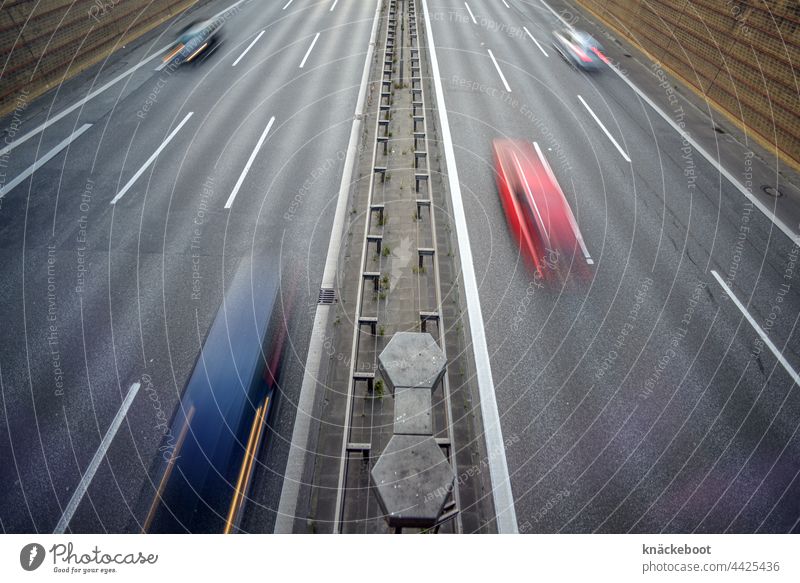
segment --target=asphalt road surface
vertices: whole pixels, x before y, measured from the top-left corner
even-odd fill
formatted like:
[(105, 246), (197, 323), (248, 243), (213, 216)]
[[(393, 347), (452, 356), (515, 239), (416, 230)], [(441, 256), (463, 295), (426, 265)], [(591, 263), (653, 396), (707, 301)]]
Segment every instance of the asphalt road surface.
[[(261, 500), (266, 509), (276, 508), (293, 420), (293, 402), (298, 392), (327, 245), (376, 2), (206, 2), (112, 55), (107, 62), (27, 105), (15, 137), (22, 136), (167, 46), (184, 23), (224, 12), (224, 41), (218, 50), (199, 63), (158, 70), (160, 56), (148, 61), (127, 76), (7, 153), (4, 186), (66, 140), (69, 144), (2, 197), (0, 213), (0, 300), (3, 306), (0, 359), (3, 413), (0, 417), (0, 481), (5, 486), (0, 508), (0, 527), (9, 532), (51, 532), (60, 526), (76, 532), (138, 532), (154, 494), (160, 441), (232, 275), (243, 258), (281, 265), (281, 295), (291, 338), (283, 384), (268, 443), (267, 464), (275, 482), (274, 500)], [(100, 461), (84, 495), (72, 497), (96, 457)], [(264, 512), (263, 530), (271, 531), (270, 512)]]
[[(611, 70), (593, 76), (572, 69), (551, 46), (552, 31), (564, 26), (540, 0), (427, 0), (464, 202), (504, 439), (512, 444), (506, 451), (520, 532), (797, 532), (800, 518), (800, 438), (800, 401), (796, 371), (799, 364), (797, 246), (753, 205)], [(593, 262), (590, 280), (540, 289), (514, 246), (495, 187), (490, 147), (492, 138), (522, 139), (538, 143), (568, 197)], [(783, 357), (780, 363), (715, 276), (716, 272)], [(744, 183), (748, 161), (730, 171)]]
[[(611, 70), (591, 76), (574, 70), (550, 47), (551, 31), (562, 24), (540, 0), (427, 0), (464, 201), (502, 426), (519, 529), (524, 532), (797, 532), (800, 524), (800, 444), (798, 248), (776, 222), (756, 207)], [(259, 519), (247, 522), (253, 530), (271, 532), (321, 276), (376, 1), (214, 2), (196, 7), (35, 101), (0, 126), (17, 141), (3, 155), (0, 191), (0, 397), (0, 484), (0, 528), (6, 532), (137, 532), (154, 497), (161, 440), (228, 284), (243, 260), (279, 265), (291, 347), (259, 477)], [(540, 288), (511, 241), (495, 185), (490, 145), (498, 136), (536, 141), (566, 193), (587, 245), (589, 279)], [(223, 45), (199, 64), (158, 71), (161, 52), (185, 22), (222, 13), (226, 11)], [(729, 172), (744, 182), (750, 167), (745, 156)]]

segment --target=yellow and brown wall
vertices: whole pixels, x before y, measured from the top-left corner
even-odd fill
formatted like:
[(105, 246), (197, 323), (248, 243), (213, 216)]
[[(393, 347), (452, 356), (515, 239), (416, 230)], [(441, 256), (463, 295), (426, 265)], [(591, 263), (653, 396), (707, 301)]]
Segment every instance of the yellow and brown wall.
[(192, 5), (196, 0), (0, 0), (0, 116), (15, 108), (16, 96), (23, 90), (27, 91), (26, 97), (31, 98), (46, 91), (103, 59), (112, 52)]
[(646, 53), (664, 68), (714, 104), (732, 121), (773, 151), (777, 150), (794, 168), (800, 167), (800, 0), (576, 0), (586, 9)]

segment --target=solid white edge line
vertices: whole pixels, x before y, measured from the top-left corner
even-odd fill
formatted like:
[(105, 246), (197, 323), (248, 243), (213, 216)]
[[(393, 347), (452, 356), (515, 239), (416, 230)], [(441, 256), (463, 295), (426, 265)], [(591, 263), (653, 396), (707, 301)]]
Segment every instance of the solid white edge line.
[(609, 63), (609, 67), (646, 103), (676, 131), (682, 139), (687, 142), (702, 156), (744, 196), (755, 206), (776, 226), (796, 245), (800, 245), (800, 234), (795, 232), (756, 197), (729, 171), (722, 166), (720, 162), (707, 151), (702, 146), (674, 121), (654, 102), (619, 70), (614, 64)]
[(183, 126), (192, 116), (194, 112), (189, 112), (176, 128), (174, 129), (159, 147), (144, 164), (125, 185), (110, 202), (110, 204), (116, 204), (141, 176), (169, 143)]
[[(293, 430), (274, 529), (274, 533), (292, 533), (297, 504), (307, 453), (306, 448), (310, 432), (319, 369), (322, 361), (327, 322), (331, 306), (319, 304), (316, 309)], [(372, 29), (362, 74), (361, 83), (344, 163), (343, 171), (322, 280), (321, 287), (333, 288), (335, 282), (341, 241), (344, 234), (348, 200), (356, 159), (369, 79), (370, 64), (373, 57), (380, 13), (381, 1), (377, 0)]]
[(72, 518), (88, 488), (100, 464), (103, 460), (113, 440), (141, 386), (140, 382), (135, 382), (131, 386), (124, 400), (119, 409), (82, 477), (52, 534), (64, 534)]
[(544, 55), (544, 56), (549, 58), (548, 54), (543, 47), (530, 32), (524, 25), (523, 28), (524, 31), (536, 45), (539, 49)]
[(787, 372), (796, 384), (800, 387), (800, 377), (788, 361), (784, 358), (782, 354), (762, 329), (729, 287), (715, 270), (710, 271), (719, 284), (734, 303), (750, 324)]
[(265, 30), (262, 30), (234, 62), (231, 67), (235, 67), (241, 60), (251, 49), (255, 44), (261, 37), (265, 32)]
[(506, 8), (510, 8), (509, 4), (505, 1), (507, 0), (502, 0), (502, 1)]
[(471, 19), (472, 19), (473, 23), (477, 25), (478, 24), (476, 19), (471, 9), (467, 3), (466, 0), (464, 3)]
[(288, 0), (288, 2), (283, 6), (282, 10), (286, 10), (292, 3), (295, 0)]
[(97, 89), (88, 94), (88, 95), (61, 112), (51, 117), (46, 121), (26, 134), (22, 136), (0, 150), (0, 156), (4, 155), (65, 117), (95, 97), (134, 72), (167, 50), (168, 46), (163, 48), (135, 66), (119, 75)]
[(339, 0), (334, 0), (334, 1), (330, 9), (329, 8), (329, 12), (332, 12), (335, 8)]
[(487, 49), (489, 55), (494, 64), (495, 67), (502, 81), (507, 92), (511, 93), (511, 90), (502, 71), (501, 70), (495, 58), (491, 49)]
[(225, 209), (230, 209), (247, 175), (271, 128), (276, 118), (272, 115), (265, 129), (262, 133), (248, 159), (235, 185), (224, 206)]
[[(796, 245), (800, 245), (800, 234), (792, 230), (784, 221), (779, 218), (764, 204), (747, 189), (744, 185), (715, 158), (682, 128), (665, 112), (612, 63), (608, 63), (609, 68), (619, 77), (646, 103), (687, 142), (702, 156), (744, 196), (755, 206), (776, 226)], [(570, 24), (554, 11), (544, 0), (539, 1), (567, 26), (572, 29)]]
[(629, 163), (632, 162), (630, 158), (607, 129), (598, 117), (593, 111), (582, 97), (581, 95), (578, 95), (578, 98), (586, 109), (615, 147), (625, 160)]
[(19, 175), (0, 189), (0, 199), (20, 184), (58, 154), (93, 125), (89, 123), (84, 124), (43, 156), (35, 161), (33, 165), (30, 166)]
[(551, 181), (558, 189), (561, 196), (567, 206), (567, 209), (570, 214), (569, 218), (572, 229), (578, 241), (587, 264), (593, 265), (594, 263), (583, 238), (578, 225), (571, 208), (550, 165), (540, 148), (537, 142), (533, 141), (533, 145)]
[(299, 68), (303, 68), (307, 60), (317, 41), (320, 35), (319, 31), (318, 33), (317, 32), (303, 59), (299, 66)]
[[(0, 150), (0, 157), (46, 129), (103, 92), (165, 52), (174, 45), (169, 44), (148, 57), (134, 66), (119, 75), (63, 111), (47, 119), (48, 120)], [(233, 4), (210, 18), (212, 20), (248, 0), (239, 0)]]
[(493, 381), (474, 267), (451, 135), (430, 17), (426, 0), (422, 1), (431, 61), (431, 66), (446, 162), (462, 271), (478, 382), (491, 482), (498, 533), (518, 533), (518, 527), (506, 458), (503, 438)]

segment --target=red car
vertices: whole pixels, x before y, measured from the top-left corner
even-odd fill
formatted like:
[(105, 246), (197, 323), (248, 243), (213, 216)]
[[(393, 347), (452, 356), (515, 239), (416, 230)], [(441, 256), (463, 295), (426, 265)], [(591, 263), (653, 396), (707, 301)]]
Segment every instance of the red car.
[(550, 278), (555, 275), (565, 277), (567, 273), (576, 270), (584, 271), (584, 265), (592, 263), (569, 205), (554, 175), (542, 153), (529, 142), (520, 140), (498, 139), (493, 141), (493, 151), (499, 195), (512, 233), (520, 246), (520, 250), (542, 278)]

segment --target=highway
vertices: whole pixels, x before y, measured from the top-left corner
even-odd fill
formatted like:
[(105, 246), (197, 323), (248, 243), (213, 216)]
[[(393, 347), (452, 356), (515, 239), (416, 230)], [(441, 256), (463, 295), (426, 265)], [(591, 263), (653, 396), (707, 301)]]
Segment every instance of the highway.
[[(7, 152), (6, 183), (57, 149), (33, 174), (2, 194), (0, 216), (3, 322), (0, 330), (2, 398), (0, 453), (5, 494), (0, 505), (1, 529), (12, 532), (138, 532), (155, 493), (161, 441), (227, 286), (241, 261), (281, 267), (281, 298), (291, 341), (282, 376), (287, 392), (280, 395), (270, 434), (263, 503), (267, 509), (276, 507), (298, 389), (333, 218), (341, 172), (375, 9), (375, 2), (231, 2), (205, 2), (112, 55), (106, 63), (65, 83), (60, 89), (28, 104), (17, 137), (56, 117), (56, 121)], [(157, 70), (163, 51), (186, 22), (218, 15), (225, 19), (223, 44), (202, 62)], [(122, 75), (120, 80), (87, 101), (85, 95)], [(269, 511), (257, 529), (271, 530)], [(62, 118), (57, 113), (81, 104)]]
[[(800, 409), (796, 372), (800, 359), (797, 324), (800, 311), (796, 269), (797, 246), (611, 70), (592, 76), (571, 68), (551, 46), (552, 31), (563, 27), (556, 12), (538, 0), (426, 0), (464, 204), (503, 436), (512, 445), (505, 449), (520, 532), (797, 532), (800, 515), (798, 470)], [(517, 251), (496, 193), (490, 147), (492, 138), (515, 138), (538, 143), (572, 206), (593, 264), (591, 281), (540, 288)], [(780, 362), (747, 318), (783, 353)], [(746, 158), (732, 172), (742, 183), (748, 168)]]
[[(470, 299), (480, 306), (519, 532), (585, 533), (800, 532), (800, 293), (799, 214), (790, 202), (772, 212), (773, 201), (750, 183), (754, 162), (748, 154), (724, 166), (734, 183), (674, 126), (655, 111), (630, 83), (609, 68), (592, 75), (573, 69), (550, 45), (563, 0), (420, 0), (417, 9), (438, 64), (439, 77), (431, 80), (446, 109), (453, 158), (435, 162), (448, 177), (457, 174), (466, 220), (443, 228), (468, 234), (477, 286)], [(11, 145), (3, 145), (0, 190), (0, 461), (0, 531), (18, 533), (141, 532), (159, 487), (168, 427), (229, 286), (241, 265), (263, 266), (280, 274), (279, 300), (288, 334), (279, 391), (256, 469), (258, 499), (248, 507), (247, 531), (273, 532), (312, 328), (377, 0), (208, 0), (157, 28), (22, 109)], [(572, 267), (589, 275), (554, 285), (537, 280), (513, 241), (497, 192), (490, 144), (495, 137), (533, 141), (563, 189), (586, 245)], [(177, 30), (194, 19), (223, 18), (223, 42), (216, 51), (174, 71), (160, 64)], [(602, 39), (612, 63), (629, 65), (620, 47)], [(690, 136), (714, 131), (689, 126)], [(0, 126), (10, 136), (11, 115)]]

